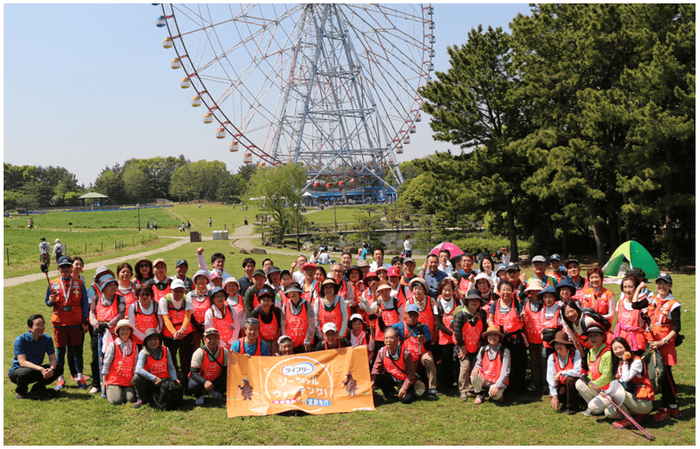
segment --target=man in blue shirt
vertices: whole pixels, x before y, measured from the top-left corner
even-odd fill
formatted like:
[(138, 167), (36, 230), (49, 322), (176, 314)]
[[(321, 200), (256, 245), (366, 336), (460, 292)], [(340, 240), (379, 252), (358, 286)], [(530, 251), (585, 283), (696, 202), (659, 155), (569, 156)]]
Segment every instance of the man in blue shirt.
[[(230, 351), (237, 353), (245, 353), (251, 356), (269, 356), (270, 354), (269, 349), (266, 343), (260, 339), (259, 335), (260, 321), (256, 318), (247, 318), (244, 324), (245, 337), (235, 340), (231, 346)], [(243, 345), (243, 351), (241, 351), (241, 345)]]
[(429, 254), (426, 260), (422, 274), (428, 286), (429, 292), (429, 296), (437, 300), (439, 294), (437, 288), (441, 281), (448, 276), (445, 272), (438, 270), (439, 260), (438, 256), (434, 254)]
[[(44, 318), (38, 314), (30, 316), (27, 321), (28, 331), (15, 339), (14, 346), (14, 358), (9, 373), (10, 380), (17, 385), (15, 397), (20, 400), (28, 397), (28, 388), (30, 384), (35, 383), (30, 392), (38, 399), (47, 399), (47, 393), (46, 386), (52, 383), (59, 375), (56, 371), (57, 363), (53, 342), (50, 336), (44, 334), (45, 326)], [(50, 365), (42, 365), (46, 354), (49, 358)]]
[(400, 339), (411, 354), (415, 367), (424, 366), (428, 380), (428, 398), (434, 400), (438, 399), (437, 394), (437, 373), (436, 364), (431, 352), (431, 339), (430, 328), (425, 324), (418, 322), (420, 310), (418, 304), (406, 304), (405, 323), (401, 322), (391, 325), (398, 331)]

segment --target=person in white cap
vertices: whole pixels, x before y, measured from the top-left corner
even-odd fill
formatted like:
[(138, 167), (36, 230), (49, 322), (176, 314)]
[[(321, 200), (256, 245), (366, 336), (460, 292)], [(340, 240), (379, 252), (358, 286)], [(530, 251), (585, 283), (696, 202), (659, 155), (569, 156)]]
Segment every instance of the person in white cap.
[(328, 322), (323, 325), (323, 340), (318, 342), (315, 348), (316, 351), (319, 351), (333, 349), (337, 349), (350, 346), (346, 339), (340, 338), (338, 332), (337, 327), (333, 322)]
[(190, 322), (193, 309), (192, 303), (185, 298), (185, 283), (177, 278), (169, 286), (171, 292), (161, 298), (158, 304), (158, 314), (162, 324), (163, 342), (171, 354), (173, 363), (177, 370), (181, 368), (181, 376), (186, 377), (190, 369), (191, 356), (194, 350), (193, 345), (193, 327)]
[(66, 254), (66, 249), (64, 244), (57, 238), (53, 247), (52, 253), (51, 257), (55, 257), (57, 264), (60, 257), (61, 257)]
[(211, 327), (204, 330), (204, 345), (196, 349), (192, 356), (190, 368), (190, 377), (188, 385), (190, 393), (196, 397), (195, 405), (204, 405), (204, 394), (207, 393), (213, 398), (217, 400), (223, 399), (226, 393), (226, 387), (228, 352), (226, 348), (220, 344), (220, 336), (219, 331), (215, 328)]
[(116, 325), (115, 332), (117, 336), (108, 346), (104, 355), (101, 374), (102, 376), (102, 384), (105, 386), (107, 398), (110, 404), (117, 405), (124, 404), (128, 402), (132, 403), (136, 401), (136, 397), (133, 378), (135, 369), (138, 351), (136, 345), (132, 339), (134, 328), (128, 319), (122, 319)]
[(203, 334), (205, 329), (204, 324), (205, 316), (211, 305), (209, 298), (209, 291), (207, 287), (210, 281), (210, 276), (208, 271), (204, 270), (198, 270), (194, 275), (192, 279), (194, 288), (192, 291), (187, 292), (186, 297), (187, 302), (192, 304), (192, 314), (190, 323), (193, 327), (193, 347), (198, 348), (203, 340)]
[[(546, 383), (546, 361), (542, 353), (543, 341), (541, 331), (542, 331), (541, 310), (543, 305), (543, 301), (539, 294), (543, 290), (542, 283), (539, 279), (530, 279), (525, 290), (528, 296), (523, 300), (520, 318), (525, 322), (525, 332), (528, 342), (528, 351), (530, 355), (531, 363), (531, 372), (530, 383), (526, 389), (531, 392), (541, 390)], [(553, 292), (557, 291), (551, 286), (547, 286)], [(548, 394), (545, 390), (543, 394)]]
[(277, 342), (279, 349), (278, 353), (275, 355), (279, 356), (292, 355), (294, 354), (294, 346), (292, 338), (286, 335), (283, 335), (278, 338)]

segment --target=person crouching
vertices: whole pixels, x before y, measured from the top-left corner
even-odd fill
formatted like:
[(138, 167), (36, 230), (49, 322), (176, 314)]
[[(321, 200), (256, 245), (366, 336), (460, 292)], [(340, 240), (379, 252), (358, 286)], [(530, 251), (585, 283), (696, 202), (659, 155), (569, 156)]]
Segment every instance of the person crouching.
[(195, 405), (204, 405), (204, 394), (207, 393), (213, 398), (220, 401), (226, 394), (226, 386), (228, 353), (227, 349), (220, 345), (220, 332), (215, 328), (211, 327), (206, 329), (203, 336), (204, 345), (196, 350), (193, 354), (190, 368), (188, 389), (190, 393), (196, 398)]
[(399, 386), (398, 396), (399, 400), (405, 404), (411, 403), (415, 397), (415, 390), (414, 386), (416, 375), (412, 357), (408, 349), (399, 344), (399, 331), (392, 327), (387, 327), (384, 333), (384, 341), (385, 345), (378, 352), (371, 374), (372, 381), (371, 388), (373, 391), (377, 386), (381, 389), (387, 399), (396, 393), (396, 387)]
[(151, 328), (146, 331), (144, 341), (144, 347), (139, 354), (135, 372), (136, 374), (134, 384), (139, 398), (133, 408), (139, 408), (145, 403), (154, 403), (153, 398), (163, 380), (169, 378), (180, 384), (180, 382), (177, 378), (176, 368), (171, 359), (171, 353), (163, 343), (162, 338), (156, 329)]
[(482, 336), (487, 340), (488, 344), (482, 347), (478, 353), (474, 369), (472, 370), (471, 379), (474, 391), (478, 393), (474, 403), (478, 405), (484, 402), (486, 393), (492, 400), (501, 401), (503, 398), (503, 394), (509, 382), (508, 377), (510, 373), (510, 351), (500, 344), (504, 336), (501, 332), (498, 326), (489, 326)]

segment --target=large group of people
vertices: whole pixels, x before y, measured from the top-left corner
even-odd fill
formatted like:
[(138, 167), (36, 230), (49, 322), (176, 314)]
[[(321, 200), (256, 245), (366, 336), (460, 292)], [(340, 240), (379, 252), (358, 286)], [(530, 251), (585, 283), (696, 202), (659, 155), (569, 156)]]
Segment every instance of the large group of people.
[[(28, 318), (28, 332), (15, 339), (14, 360), (8, 376), (16, 386), (16, 399), (52, 397), (46, 387), (56, 381), (55, 391), (65, 388), (64, 366), (67, 359), (71, 377), (80, 388), (88, 388), (83, 362), (84, 333), (91, 335), (91, 394), (100, 394), (112, 404), (160, 405), (165, 391), (194, 396), (196, 405), (204, 404), (205, 395), (220, 401), (225, 395), (228, 351), (258, 356), (286, 355), (366, 345), (377, 400), (397, 395), (401, 402), (410, 402), (426, 393), (430, 401), (456, 387), (462, 401), (502, 401), (506, 395), (540, 394), (550, 396), (551, 409), (573, 414), (584, 408), (583, 415), (605, 414), (620, 429), (633, 424), (620, 413), (620, 408), (639, 422), (651, 413), (655, 394), (661, 394), (661, 405), (652, 418), (659, 421), (680, 416), (672, 367), (677, 364), (676, 347), (682, 340), (679, 302), (672, 296), (672, 277), (664, 272), (655, 279), (656, 293), (649, 291), (643, 270), (633, 269), (622, 280), (619, 300), (603, 283), (603, 271), (594, 265), (583, 278), (577, 259), (564, 260), (555, 253), (548, 260), (539, 255), (532, 259), (533, 276), (527, 277), (515, 261), (496, 265), (488, 253), (483, 254), (476, 270), (471, 253), (450, 259), (449, 251), (428, 255), (419, 269), (409, 250), (385, 263), (383, 250), (375, 248), (371, 265), (364, 256), (368, 253), (366, 246), (353, 265), (353, 255), (345, 253), (327, 268), (309, 261), (301, 254), (288, 269), (280, 269), (267, 257), (259, 269), (256, 260), (247, 256), (242, 263), (243, 276), (238, 279), (226, 271), (224, 253), (214, 253), (206, 262), (203, 247), (196, 250), (197, 269), (190, 279), (188, 262), (183, 258), (175, 262), (175, 274), (169, 276), (167, 262), (161, 258), (119, 264), (115, 270), (99, 266), (88, 289), (82, 275), (83, 259), (61, 256), (58, 261), (60, 276), (49, 283), (44, 302), (51, 310), (54, 339), (44, 334), (45, 320), (39, 313)], [(646, 349), (659, 350), (666, 371), (655, 392), (642, 357)]]

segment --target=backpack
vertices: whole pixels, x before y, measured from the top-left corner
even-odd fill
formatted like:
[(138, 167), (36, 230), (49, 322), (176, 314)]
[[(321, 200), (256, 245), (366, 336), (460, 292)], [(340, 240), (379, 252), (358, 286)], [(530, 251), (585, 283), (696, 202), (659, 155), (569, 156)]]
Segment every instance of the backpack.
[(643, 363), (645, 364), (647, 373), (650, 381), (655, 391), (660, 391), (662, 381), (665, 374), (665, 370), (663, 358), (658, 350), (653, 349), (648, 343), (647, 346), (642, 356)]
[(155, 408), (162, 410), (173, 410), (179, 408), (183, 399), (183, 389), (177, 382), (169, 378), (167, 378), (162, 380), (158, 388), (153, 397)]

